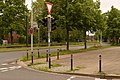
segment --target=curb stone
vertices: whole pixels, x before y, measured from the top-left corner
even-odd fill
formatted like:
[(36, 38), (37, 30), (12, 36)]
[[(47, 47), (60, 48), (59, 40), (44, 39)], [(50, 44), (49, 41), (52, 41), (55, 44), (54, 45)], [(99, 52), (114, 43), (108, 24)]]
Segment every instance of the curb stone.
[[(100, 78), (102, 76), (99, 74), (89, 74), (85, 73), (87, 74), (83, 73), (85, 74), (81, 73), (72, 73), (68, 72), (70, 73), (66, 72), (58, 72), (52, 71), (48, 71), (46, 72), (51, 73), (64, 74), (71, 75), (84, 76), (93, 77)], [(30, 68), (22, 61), (18, 60), (17, 63), (19, 65), (20, 65), (25, 68), (31, 70), (39, 72), (39, 70), (37, 70)], [(110, 74), (106, 75), (103, 77), (107, 79), (113, 78), (116, 79), (120, 79), (120, 75)], [(43, 72), (45, 72), (44, 70)]]

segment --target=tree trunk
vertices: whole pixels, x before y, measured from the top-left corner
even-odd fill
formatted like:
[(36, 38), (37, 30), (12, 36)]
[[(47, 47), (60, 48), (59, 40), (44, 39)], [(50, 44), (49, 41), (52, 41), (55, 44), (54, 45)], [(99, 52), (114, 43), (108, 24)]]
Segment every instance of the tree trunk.
[(11, 44), (13, 44), (13, 38), (12, 34), (12, 30), (11, 28), (10, 32)]
[(84, 30), (84, 49), (87, 49), (86, 38), (86, 30)]
[(67, 50), (69, 50), (69, 29), (67, 27)]
[(28, 17), (26, 15), (26, 47), (28, 47)]

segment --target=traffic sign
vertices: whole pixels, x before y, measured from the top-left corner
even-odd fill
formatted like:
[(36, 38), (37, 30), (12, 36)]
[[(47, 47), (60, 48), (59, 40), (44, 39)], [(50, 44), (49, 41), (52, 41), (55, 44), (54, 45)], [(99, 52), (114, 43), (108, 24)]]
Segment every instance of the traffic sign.
[(46, 2), (46, 4), (48, 11), (48, 15), (50, 15), (50, 12), (51, 14), (53, 4), (52, 4), (48, 2)]
[(29, 28), (31, 29), (29, 31), (31, 35), (33, 32), (33, 28)]
[(38, 27), (38, 26), (37, 22), (33, 22), (32, 25), (32, 27)]

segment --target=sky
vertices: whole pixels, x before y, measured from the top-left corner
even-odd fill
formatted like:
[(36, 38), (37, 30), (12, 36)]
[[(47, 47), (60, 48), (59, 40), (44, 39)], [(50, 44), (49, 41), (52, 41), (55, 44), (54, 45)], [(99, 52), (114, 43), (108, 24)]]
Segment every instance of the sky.
[[(112, 4), (115, 8), (116, 8), (120, 10), (120, 0), (100, 0), (101, 3), (100, 8), (102, 11), (102, 13), (106, 12), (111, 9)], [(28, 9), (30, 9), (31, 4), (31, 0), (26, 0), (26, 2), (28, 5)], [(32, 0), (34, 1), (36, 0)], [(94, 1), (95, 1), (96, 0), (94, 0)]]
[(102, 11), (102, 13), (106, 12), (111, 9), (112, 4), (115, 8), (116, 8), (120, 10), (120, 0), (100, 0), (101, 3), (100, 8)]

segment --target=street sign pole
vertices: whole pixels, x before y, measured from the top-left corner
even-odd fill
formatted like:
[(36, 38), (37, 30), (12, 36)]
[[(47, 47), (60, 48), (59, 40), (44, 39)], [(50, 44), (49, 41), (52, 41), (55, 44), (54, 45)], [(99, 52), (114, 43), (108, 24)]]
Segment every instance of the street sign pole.
[(47, 18), (48, 20), (47, 19), (48, 24), (47, 22), (48, 26), (48, 48), (49, 60), (49, 70), (51, 67), (51, 55), (50, 46), (51, 42), (50, 44), (50, 38), (51, 26), (51, 15), (46, 16), (49, 18)]
[[(33, 24), (32, 26), (33, 22), (33, 8), (32, 3), (33, 5), (33, 0), (31, 0), (31, 27), (33, 30)], [(31, 34), (31, 56), (33, 59), (33, 31)], [(32, 59), (32, 63), (33, 65), (33, 61)]]
[(51, 14), (53, 4), (52, 4), (48, 2), (46, 2), (46, 4), (48, 11), (47, 21), (48, 33), (48, 52), (49, 56), (48, 54), (49, 58), (49, 70), (51, 67), (51, 58), (50, 45), (50, 38), (51, 26), (51, 17), (50, 12)]

